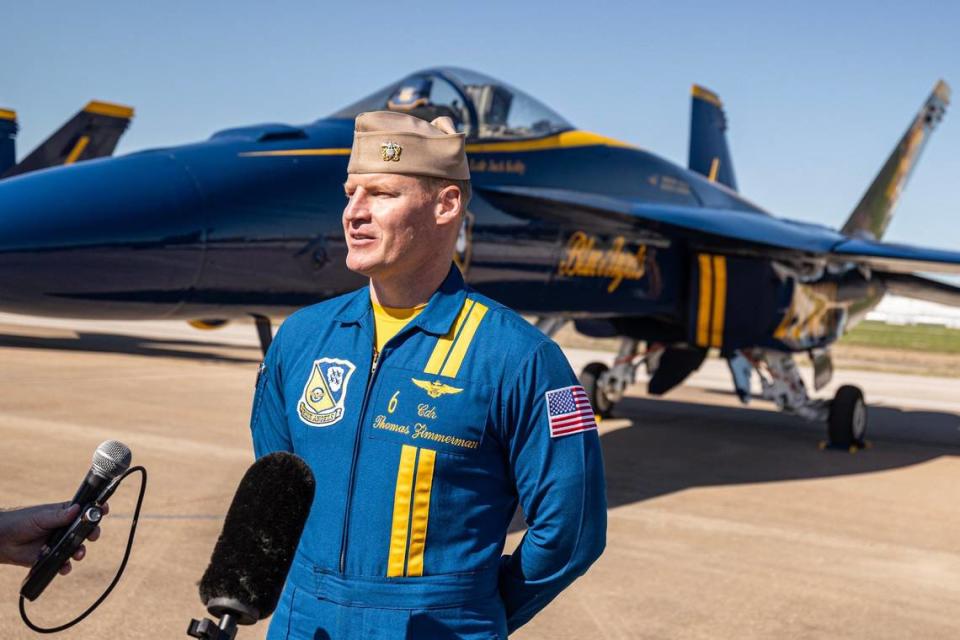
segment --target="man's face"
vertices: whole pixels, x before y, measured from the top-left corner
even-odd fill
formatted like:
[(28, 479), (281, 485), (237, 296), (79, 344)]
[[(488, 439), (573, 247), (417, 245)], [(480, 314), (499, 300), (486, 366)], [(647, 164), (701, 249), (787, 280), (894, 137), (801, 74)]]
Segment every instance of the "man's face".
[(348, 268), (369, 277), (388, 277), (415, 271), (437, 251), (434, 242), (437, 232), (436, 215), (436, 196), (425, 188), (417, 177), (398, 174), (350, 174), (344, 186), (348, 202), (344, 210), (342, 219), (348, 251), (346, 262)]

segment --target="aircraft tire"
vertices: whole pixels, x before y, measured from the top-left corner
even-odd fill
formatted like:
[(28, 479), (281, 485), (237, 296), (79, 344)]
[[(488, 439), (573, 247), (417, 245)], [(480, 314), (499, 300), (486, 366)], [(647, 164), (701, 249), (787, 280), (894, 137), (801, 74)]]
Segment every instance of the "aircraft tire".
[(586, 365), (581, 372), (580, 377), (580, 381), (586, 392), (595, 413), (602, 417), (608, 417), (613, 409), (614, 404), (607, 396), (604, 392), (599, 383), (600, 378), (609, 368), (605, 364), (598, 362), (594, 362)]
[(863, 393), (858, 387), (850, 385), (843, 385), (838, 390), (831, 404), (828, 420), (828, 436), (831, 445), (842, 447), (863, 447), (867, 426), (867, 414)]

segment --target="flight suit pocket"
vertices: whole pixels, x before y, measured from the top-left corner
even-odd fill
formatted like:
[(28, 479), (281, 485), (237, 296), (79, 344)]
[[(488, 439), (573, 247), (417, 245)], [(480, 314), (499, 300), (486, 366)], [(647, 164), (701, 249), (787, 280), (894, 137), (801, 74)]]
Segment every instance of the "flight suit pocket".
[(492, 398), (492, 387), (470, 380), (426, 374), (421, 370), (406, 369), (397, 367), (385, 367), (378, 374), (377, 387), (367, 427), (369, 437), (459, 455), (470, 455), (479, 450), (484, 434)]

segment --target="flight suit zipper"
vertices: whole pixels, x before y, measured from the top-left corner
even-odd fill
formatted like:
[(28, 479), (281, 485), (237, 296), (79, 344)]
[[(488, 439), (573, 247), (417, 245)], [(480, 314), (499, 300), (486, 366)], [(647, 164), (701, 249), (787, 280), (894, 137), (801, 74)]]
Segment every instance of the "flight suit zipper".
[(368, 401), (371, 390), (374, 384), (379, 366), (388, 350), (388, 346), (384, 345), (383, 351), (379, 353), (374, 349), (371, 362), (370, 373), (362, 401), (360, 419), (356, 431), (349, 478), (349, 482), (345, 510), (344, 521), (341, 539), (341, 546), (339, 564), (339, 571), (342, 576), (345, 572), (345, 565), (347, 542), (355, 481), (355, 471), (358, 458), (362, 432), (364, 428)]

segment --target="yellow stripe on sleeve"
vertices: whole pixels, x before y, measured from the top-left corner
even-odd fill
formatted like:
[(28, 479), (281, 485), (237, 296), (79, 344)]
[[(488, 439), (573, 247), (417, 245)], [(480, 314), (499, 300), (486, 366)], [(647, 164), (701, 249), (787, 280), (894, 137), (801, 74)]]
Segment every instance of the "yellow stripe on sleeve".
[(397, 476), (394, 503), (387, 573), (387, 577), (398, 577), (404, 575), (404, 570), (412, 492), (417, 452), (417, 448), (409, 445), (403, 445)]
[(433, 475), (436, 455), (436, 451), (429, 449), (420, 449), (419, 462), (417, 467), (413, 509), (411, 519), (411, 527), (409, 553), (406, 576), (423, 576), (423, 569), (424, 553), (428, 522)]

